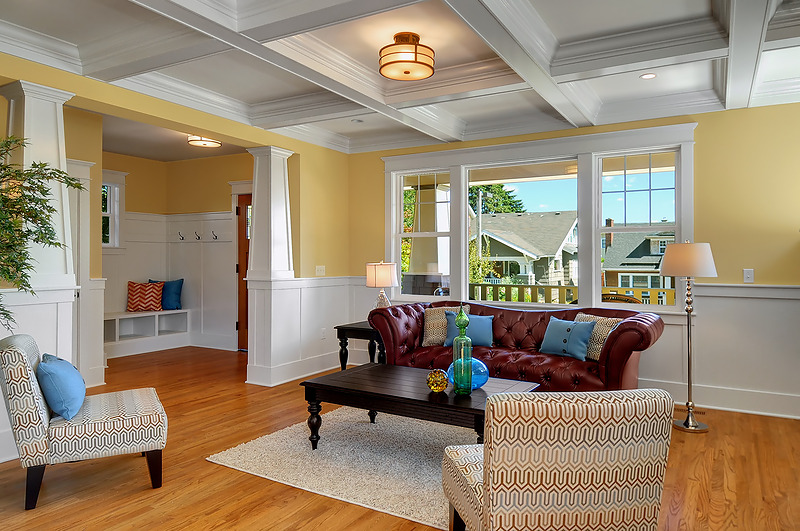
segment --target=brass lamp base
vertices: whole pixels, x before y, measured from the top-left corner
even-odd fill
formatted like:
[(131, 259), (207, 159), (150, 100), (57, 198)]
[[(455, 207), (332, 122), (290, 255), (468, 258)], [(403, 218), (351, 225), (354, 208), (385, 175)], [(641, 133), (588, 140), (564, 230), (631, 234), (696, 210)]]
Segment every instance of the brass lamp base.
[(693, 403), (689, 402), (687, 405), (687, 411), (688, 409), (687, 418), (683, 421), (677, 420), (673, 420), (673, 427), (681, 431), (699, 433), (706, 433), (709, 429), (708, 425), (699, 422), (695, 419), (693, 411), (694, 407)]

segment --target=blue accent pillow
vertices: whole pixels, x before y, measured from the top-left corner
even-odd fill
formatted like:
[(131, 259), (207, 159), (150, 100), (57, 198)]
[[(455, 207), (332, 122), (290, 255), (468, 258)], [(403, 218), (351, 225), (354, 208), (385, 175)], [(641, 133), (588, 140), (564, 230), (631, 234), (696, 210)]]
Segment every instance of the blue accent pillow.
[[(162, 310), (174, 310), (181, 309), (181, 293), (184, 280), (183, 278), (170, 281), (163, 281), (164, 285), (162, 293)], [(160, 281), (150, 279), (148, 283), (155, 283)]]
[[(486, 316), (473, 315), (469, 315), (469, 324), (466, 329), (466, 334), (472, 341), (473, 346), (487, 346), (491, 347), (493, 342), (492, 322), (494, 316), (490, 315)], [(456, 313), (451, 311), (445, 311), (445, 316), (447, 323), (447, 335), (443, 346), (452, 346), (454, 340), (458, 335), (459, 331), (455, 323)]]
[(542, 353), (564, 356), (570, 356), (582, 361), (586, 359), (588, 343), (596, 322), (592, 321), (588, 322), (579, 322), (563, 320), (551, 316), (540, 349)]
[(46, 402), (52, 411), (66, 420), (69, 420), (75, 416), (84, 402), (86, 390), (85, 383), (79, 371), (68, 361), (49, 354), (44, 354), (36, 370), (36, 375)]

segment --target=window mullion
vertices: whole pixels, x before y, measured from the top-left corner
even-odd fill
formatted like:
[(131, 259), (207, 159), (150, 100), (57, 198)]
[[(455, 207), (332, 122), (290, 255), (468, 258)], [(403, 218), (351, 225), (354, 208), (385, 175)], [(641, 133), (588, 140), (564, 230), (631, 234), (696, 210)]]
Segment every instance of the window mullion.
[(464, 166), (453, 166), (449, 168), (451, 192), (450, 197), (451, 202), (450, 217), (450, 261), (451, 265), (450, 272), (450, 299), (455, 300), (468, 300), (467, 277), (468, 258), (467, 251), (467, 212), (468, 182), (467, 171)]

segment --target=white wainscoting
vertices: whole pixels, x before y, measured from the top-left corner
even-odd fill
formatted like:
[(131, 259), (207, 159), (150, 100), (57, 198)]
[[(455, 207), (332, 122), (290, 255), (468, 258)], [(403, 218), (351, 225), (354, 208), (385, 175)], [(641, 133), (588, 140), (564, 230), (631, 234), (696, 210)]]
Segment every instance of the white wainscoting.
[[(693, 319), (693, 399), (697, 406), (794, 418), (800, 418), (800, 385), (796, 382), (800, 369), (800, 349), (797, 331), (800, 320), (800, 286), (778, 286), (698, 284), (693, 288), (695, 315)], [(686, 314), (662, 315), (667, 325), (661, 339), (641, 357), (639, 387), (655, 387), (667, 389), (678, 404), (686, 402), (687, 386)]]

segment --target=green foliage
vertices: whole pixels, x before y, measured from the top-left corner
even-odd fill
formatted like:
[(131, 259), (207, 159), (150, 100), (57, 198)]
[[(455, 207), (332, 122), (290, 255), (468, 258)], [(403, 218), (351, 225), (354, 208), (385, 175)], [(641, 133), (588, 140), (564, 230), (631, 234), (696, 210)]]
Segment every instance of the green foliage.
[(487, 276), (497, 276), (494, 270), (494, 263), (489, 257), (489, 242), (485, 238), (482, 247), (482, 256), (478, 257), (478, 253), (476, 240), (469, 240), (468, 247), (468, 275), (469, 283), (477, 284), (482, 283)]
[[(71, 188), (84, 189), (79, 180), (72, 178), (64, 171), (49, 167), (46, 163), (34, 162), (28, 169), (9, 162), (13, 151), (26, 145), (26, 140), (12, 136), (0, 141), (0, 281), (9, 284), (23, 292), (34, 293), (30, 280), (30, 273), (36, 268), (30, 250), (31, 244), (63, 248), (63, 243), (59, 241), (51, 219), (57, 208), (51, 201), (50, 183), (57, 182)], [(2, 295), (0, 295), (0, 325), (10, 329), (15, 322), (12, 313), (2, 303)]]
[(495, 213), (522, 213), (526, 211), (523, 202), (501, 184), (470, 186), (468, 194), (468, 202), (472, 209), (477, 213), (477, 202), (479, 189), (483, 191), (482, 204), (482, 214)]

